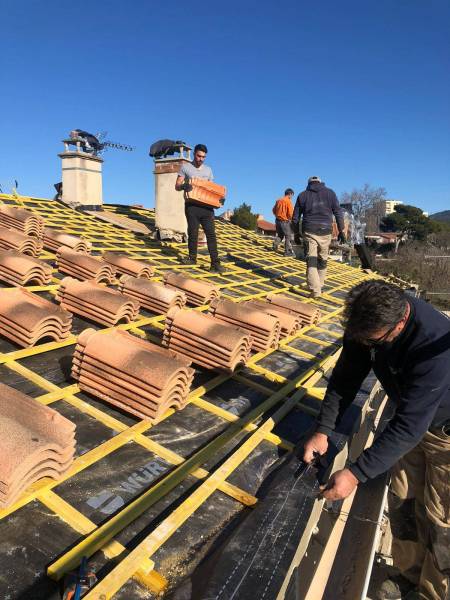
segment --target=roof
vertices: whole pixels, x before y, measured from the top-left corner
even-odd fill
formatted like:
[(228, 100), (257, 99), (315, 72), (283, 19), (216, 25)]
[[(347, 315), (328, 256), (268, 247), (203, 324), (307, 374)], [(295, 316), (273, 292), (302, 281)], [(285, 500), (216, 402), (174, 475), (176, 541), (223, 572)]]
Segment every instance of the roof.
[(276, 231), (276, 225), (273, 223), (262, 219), (257, 221), (257, 227), (265, 231)]
[[(36, 482), (11, 506), (0, 511), (2, 577), (0, 581), (0, 597), (49, 598), (58, 591), (56, 580), (78, 565), (83, 555), (91, 556), (100, 582), (94, 593), (117, 593), (115, 598), (151, 598), (169, 582), (175, 587), (209, 551), (210, 545), (235, 514), (256, 503), (259, 486), (280, 454), (292, 448), (318, 411), (329, 371), (336, 361), (343, 333), (339, 318), (348, 288), (370, 276), (356, 268), (331, 261), (323, 297), (313, 301), (306, 290), (305, 263), (272, 251), (271, 241), (226, 222), (216, 221), (221, 259), (227, 270), (222, 274), (210, 273), (207, 251), (200, 254), (198, 266), (180, 265), (179, 258), (187, 253), (186, 244), (159, 242), (148, 235), (127, 228), (125, 219), (115, 224), (46, 199), (0, 195), (0, 202), (23, 207), (42, 216), (47, 226), (74, 236), (84, 235), (92, 245), (92, 256), (108, 251), (124, 252), (131, 258), (152, 262), (156, 270), (152, 281), (160, 282), (169, 270), (217, 285), (223, 297), (239, 302), (264, 298), (270, 293), (282, 293), (320, 308), (320, 323), (306, 326), (268, 351), (253, 353), (247, 365), (230, 374), (195, 367), (187, 405), (181, 412), (170, 408), (156, 425), (118, 409), (87, 392), (70, 375), (79, 334), (90, 327), (104, 332), (119, 329), (161, 345), (165, 315), (141, 309), (136, 320), (109, 328), (74, 314), (69, 335), (63, 339), (23, 348), (0, 335), (0, 370), (2, 382), (52, 408), (76, 425), (76, 460), (59, 481), (47, 477)], [(52, 266), (50, 283), (24, 286), (36, 296), (54, 303), (63, 275), (55, 268), (55, 250), (41, 250), (39, 259)], [(103, 209), (154, 230), (154, 211), (123, 205), (105, 205)], [(12, 285), (0, 281), (3, 295), (11, 292)], [(207, 308), (204, 304), (194, 309), (203, 314)], [(118, 289), (118, 281), (114, 280), (107, 288)]]

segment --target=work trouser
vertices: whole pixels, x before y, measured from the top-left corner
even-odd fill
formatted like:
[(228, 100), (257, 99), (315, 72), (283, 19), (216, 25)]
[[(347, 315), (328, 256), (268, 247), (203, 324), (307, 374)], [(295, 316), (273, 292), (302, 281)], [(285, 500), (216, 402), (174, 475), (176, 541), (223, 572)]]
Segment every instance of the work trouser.
[(206, 235), (208, 249), (212, 264), (217, 264), (219, 259), (215, 229), (214, 216), (214, 209), (211, 207), (196, 205), (186, 203), (185, 207), (185, 211), (188, 227), (188, 246), (189, 256), (192, 260), (196, 260), (198, 245), (198, 234), (200, 224)]
[(312, 293), (316, 295), (320, 295), (325, 281), (326, 276), (327, 262), (331, 240), (332, 238), (331, 234), (321, 235), (304, 231), (303, 238), (305, 250), (307, 269), (307, 284)]
[(292, 238), (293, 234), (292, 230), (291, 221), (281, 220), (277, 218), (275, 222), (276, 226), (276, 235), (277, 237), (274, 242), (274, 249), (278, 248), (279, 243), (285, 240), (285, 255), (293, 255), (292, 242)]
[(392, 549), (393, 563), (405, 577), (418, 586), (421, 600), (449, 600), (450, 552), (450, 437), (442, 433), (427, 432), (419, 445), (403, 457), (393, 469), (389, 499), (389, 513), (393, 538)]

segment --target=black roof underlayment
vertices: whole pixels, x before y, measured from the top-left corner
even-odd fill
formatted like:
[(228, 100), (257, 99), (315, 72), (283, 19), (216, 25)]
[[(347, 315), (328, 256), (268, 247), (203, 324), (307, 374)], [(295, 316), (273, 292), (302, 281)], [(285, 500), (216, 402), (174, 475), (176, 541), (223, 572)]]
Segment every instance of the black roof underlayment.
[[(70, 374), (74, 343), (45, 345), (45, 341), (33, 349), (23, 350), (0, 335), (0, 381), (48, 404), (76, 424), (76, 472), (59, 483), (47, 482), (30, 491), (25, 501), (6, 511), (0, 511), (0, 599), (5, 600), (39, 600), (60, 598), (62, 584), (47, 576), (47, 568), (86, 536), (45, 496), (48, 491), (98, 528), (174, 471), (175, 465), (133, 438), (110, 451), (105, 449), (121, 433), (141, 421), (85, 393), (75, 390), (72, 396), (64, 395), (64, 388), (75, 385)], [(177, 600), (216, 598), (275, 598), (290, 566), (312, 511), (317, 509), (317, 478), (325, 477), (325, 465), (305, 471), (303, 463), (291, 452), (265, 437), (226, 480), (259, 499), (252, 509), (218, 489), (152, 555), (156, 570), (170, 583), (165, 597)], [(216, 221), (225, 274), (212, 276), (204, 267), (208, 265), (206, 251), (200, 252), (200, 264), (190, 269), (180, 266), (179, 257), (186, 253), (186, 244), (163, 244), (148, 236), (125, 230), (50, 200), (0, 195), (1, 201), (41, 213), (48, 225), (92, 240), (94, 255), (106, 249), (126, 252), (133, 257), (147, 258), (157, 266), (156, 281), (168, 270), (177, 270), (218, 283), (224, 297), (237, 300), (263, 297), (270, 292), (283, 291), (302, 301), (308, 300), (304, 261), (286, 258), (272, 251), (271, 241), (224, 222)], [(339, 349), (342, 331), (338, 313), (314, 327), (301, 331), (285, 344), (215, 384), (218, 373), (196, 368), (192, 390), (201, 389), (198, 398), (143, 432), (143, 437), (187, 460), (228, 430), (236, 418), (244, 418), (284, 385), (317, 368), (318, 362)], [(205, 481), (190, 474), (113, 537), (130, 552)], [(318, 304), (325, 319), (340, 309), (348, 288), (367, 277), (360, 269), (331, 264), (324, 297)], [(272, 430), (288, 444), (298, 444), (315, 421), (311, 413), (321, 405), (314, 395), (307, 395)], [(244, 427), (200, 464), (211, 474), (254, 433)], [(347, 416), (347, 424), (334, 441), (338, 449), (357, 426), (373, 380), (367, 381)], [(141, 326), (120, 326), (157, 343), (162, 339), (163, 319), (141, 309)], [(127, 552), (111, 559), (98, 550), (88, 560), (99, 581), (113, 570)], [(131, 578), (112, 597), (124, 600), (161, 597)], [(104, 206), (106, 210), (132, 218), (154, 230), (153, 211), (125, 206)], [(62, 275), (54, 270), (52, 284), (38, 289), (26, 285), (35, 293), (54, 302), (56, 288)], [(72, 332), (75, 336), (88, 327), (103, 327), (74, 315)], [(260, 427), (293, 392), (254, 421)], [(314, 385), (318, 389), (326, 386), (330, 367)], [(54, 264), (54, 253), (44, 251), (42, 259)], [(0, 293), (8, 293), (5, 284), (0, 283)]]

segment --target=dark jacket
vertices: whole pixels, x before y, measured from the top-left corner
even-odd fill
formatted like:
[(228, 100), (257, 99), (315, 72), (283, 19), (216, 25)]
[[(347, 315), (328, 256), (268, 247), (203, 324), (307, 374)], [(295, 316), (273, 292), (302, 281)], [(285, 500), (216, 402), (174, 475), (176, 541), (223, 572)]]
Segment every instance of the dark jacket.
[(344, 229), (344, 223), (343, 212), (340, 206), (334, 191), (326, 187), (324, 183), (313, 182), (308, 184), (307, 189), (299, 194), (295, 206), (292, 220), (295, 229), (298, 230), (301, 217), (302, 219), (302, 231), (322, 235), (332, 234), (333, 215), (335, 216), (339, 232), (342, 233)]
[(450, 319), (422, 300), (411, 297), (408, 301), (412, 310), (404, 330), (391, 344), (371, 348), (344, 338), (343, 350), (331, 376), (318, 421), (317, 431), (329, 434), (338, 423), (347, 407), (351, 404), (364, 379), (372, 368), (395, 407), (395, 414), (387, 426), (370, 448), (364, 451), (350, 469), (361, 482), (374, 477), (388, 470), (404, 455), (416, 446), (429, 429), (439, 429), (450, 417)]

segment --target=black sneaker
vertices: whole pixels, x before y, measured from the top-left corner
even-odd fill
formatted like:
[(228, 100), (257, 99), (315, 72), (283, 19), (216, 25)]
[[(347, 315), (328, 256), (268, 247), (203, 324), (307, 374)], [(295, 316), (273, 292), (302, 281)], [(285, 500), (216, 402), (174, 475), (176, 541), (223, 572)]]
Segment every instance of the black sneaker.
[(195, 265), (197, 260), (190, 257), (182, 257), (180, 261), (182, 263), (180, 264), (189, 265)]
[(219, 263), (212, 263), (210, 269), (211, 272), (224, 273), (226, 269)]
[(399, 575), (395, 575), (384, 581), (378, 591), (377, 596), (378, 600), (400, 600), (413, 597), (414, 596), (409, 595), (417, 586), (411, 582), (400, 574)]

